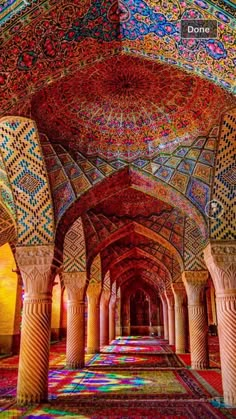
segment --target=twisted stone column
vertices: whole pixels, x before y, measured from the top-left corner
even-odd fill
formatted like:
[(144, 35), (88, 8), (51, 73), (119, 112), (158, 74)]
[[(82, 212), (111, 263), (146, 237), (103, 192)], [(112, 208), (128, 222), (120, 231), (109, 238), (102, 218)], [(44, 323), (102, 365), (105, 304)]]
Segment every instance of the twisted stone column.
[(169, 344), (171, 345), (175, 345), (175, 320), (174, 297), (173, 293), (171, 289), (169, 289), (165, 291), (166, 301), (167, 299), (168, 311), (168, 321), (169, 339)]
[(87, 353), (90, 354), (99, 353), (100, 349), (100, 306), (101, 286), (101, 282), (97, 283), (90, 283), (87, 290), (88, 304), (88, 317), (87, 340)]
[(210, 272), (216, 291), (216, 303), (218, 323), (218, 330), (220, 349), (223, 391), (225, 403), (231, 406), (236, 406), (236, 242), (219, 242), (215, 241), (208, 245), (204, 252), (204, 256), (206, 264)]
[(110, 291), (106, 289), (105, 288), (102, 292), (101, 296), (100, 305), (100, 346), (104, 346), (109, 344), (109, 307)]
[(66, 362), (67, 368), (71, 369), (84, 368), (85, 352), (85, 330), (84, 313), (86, 285), (86, 272), (71, 272), (69, 273), (63, 273), (63, 278), (65, 287), (67, 291), (68, 298), (67, 303), (67, 329), (66, 352)]
[(54, 248), (51, 244), (47, 246), (38, 246), (16, 247), (16, 259), (21, 275), (25, 289), (23, 309), (21, 339), (17, 391), (17, 403), (24, 404), (38, 403), (47, 401), (48, 395), (48, 376), (49, 360), (50, 338), (50, 329), (53, 279), (51, 271), (54, 252)]
[(165, 340), (169, 340), (169, 335), (168, 318), (168, 307), (166, 298), (164, 294), (165, 293), (161, 294), (160, 293), (161, 302), (162, 300), (163, 314), (164, 332), (164, 338)]
[(189, 327), (190, 339), (191, 363), (192, 369), (205, 369), (209, 367), (208, 346), (208, 329), (206, 308), (204, 298), (204, 293), (207, 283), (208, 275), (208, 271), (185, 271), (183, 274), (183, 281), (186, 289), (188, 300)]
[(176, 353), (178, 354), (185, 353), (186, 341), (186, 299), (187, 301), (186, 291), (183, 283), (172, 283), (172, 288), (174, 296), (175, 302), (175, 345)]
[(109, 340), (110, 342), (115, 339), (115, 317), (116, 299), (116, 295), (113, 294), (110, 299), (109, 306)]

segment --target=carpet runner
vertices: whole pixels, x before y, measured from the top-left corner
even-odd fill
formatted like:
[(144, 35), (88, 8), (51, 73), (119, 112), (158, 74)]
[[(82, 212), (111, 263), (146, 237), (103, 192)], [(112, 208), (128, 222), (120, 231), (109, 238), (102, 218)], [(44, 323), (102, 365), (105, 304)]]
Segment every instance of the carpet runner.
[(122, 402), (110, 401), (108, 406), (105, 402), (94, 402), (87, 406), (78, 406), (75, 402), (66, 404), (56, 403), (39, 405), (29, 408), (12, 406), (7, 413), (11, 416), (6, 416), (7, 411), (2, 413), (2, 418), (32, 418), (39, 417), (44, 419), (48, 418), (60, 419), (63, 417), (69, 418), (88, 419), (175, 419), (194, 419), (198, 418), (207, 419), (222, 419), (226, 417), (223, 414), (208, 403), (196, 401), (178, 401), (172, 402), (168, 401), (149, 402), (144, 405), (143, 401), (127, 402)]

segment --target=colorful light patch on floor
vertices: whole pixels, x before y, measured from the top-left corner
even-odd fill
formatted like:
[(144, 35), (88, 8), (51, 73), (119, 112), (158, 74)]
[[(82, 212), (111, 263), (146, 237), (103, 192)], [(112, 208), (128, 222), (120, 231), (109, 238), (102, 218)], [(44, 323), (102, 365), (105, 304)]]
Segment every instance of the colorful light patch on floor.
[(113, 345), (105, 346), (101, 349), (101, 353), (107, 353), (111, 352), (118, 353), (151, 353), (156, 353), (169, 352), (171, 351), (169, 347), (167, 345), (163, 346), (157, 345), (153, 346), (149, 345), (142, 346), (134, 345), (134, 346), (127, 344), (120, 344), (116, 345)]
[(81, 397), (91, 395), (98, 397), (110, 394), (117, 396), (122, 395), (136, 396), (139, 395), (150, 397), (173, 397), (180, 396), (185, 399), (190, 397), (194, 398), (205, 397), (209, 395), (191, 374), (189, 371), (181, 370), (157, 370), (147, 371), (139, 370), (135, 371), (125, 370), (114, 371), (96, 370), (90, 370), (86, 369), (79, 371), (72, 371), (60, 370), (50, 371), (49, 378), (49, 393), (51, 399), (59, 398), (60, 399), (68, 396)]
[(45, 419), (53, 418), (58, 419), (64, 417), (68, 418), (89, 419), (176, 419), (188, 419), (192, 418), (222, 419), (230, 416), (221, 414), (220, 410), (216, 409), (207, 402), (192, 401), (164, 401), (164, 400), (145, 402), (145, 406), (143, 406), (143, 401), (134, 400), (129, 402), (129, 406), (127, 406), (127, 401), (119, 401), (118, 402), (113, 401), (98, 403), (90, 403), (86, 406), (77, 405), (76, 401), (65, 404), (61, 402), (52, 406), (45, 404), (27, 407), (19, 407), (15, 406), (6, 412), (3, 412), (0, 416), (2, 418), (14, 419), (39, 417)]
[(86, 363), (86, 367), (103, 367), (120, 368), (124, 367), (129, 368), (148, 368), (153, 367), (164, 368), (173, 367), (171, 368), (183, 367), (183, 364), (175, 354), (148, 355), (141, 356), (135, 355), (109, 354), (96, 354), (91, 360)]
[[(82, 370), (69, 370), (65, 369), (66, 357), (66, 346), (64, 341), (51, 346), (49, 378), (49, 395), (50, 403), (27, 407), (20, 407), (15, 404), (18, 357), (7, 358), (0, 360), (0, 418), (13, 419), (30, 418), (39, 417), (43, 419), (50, 418), (58, 419), (62, 417), (84, 419), (164, 419), (186, 419), (198, 417), (211, 419), (230, 418), (234, 417), (229, 410), (215, 409), (207, 400), (214, 399), (211, 389), (219, 390), (215, 383), (220, 377), (218, 371), (213, 378), (210, 371), (200, 373), (182, 367), (175, 369), (171, 366), (161, 369), (162, 365), (178, 358), (164, 340), (148, 337), (143, 338), (131, 336), (114, 339), (112, 347), (127, 348), (131, 348), (128, 354), (110, 352), (91, 355), (86, 355), (86, 368)], [(156, 350), (158, 346), (162, 348), (162, 352), (155, 354), (152, 349)], [(147, 347), (152, 348), (148, 354), (144, 353)], [(138, 347), (141, 351), (133, 351)]]

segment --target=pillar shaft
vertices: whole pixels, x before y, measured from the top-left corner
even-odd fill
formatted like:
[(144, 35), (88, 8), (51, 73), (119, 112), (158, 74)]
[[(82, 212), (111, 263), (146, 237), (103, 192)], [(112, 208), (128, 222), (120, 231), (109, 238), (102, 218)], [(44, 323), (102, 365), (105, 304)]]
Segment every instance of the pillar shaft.
[(192, 369), (205, 369), (209, 367), (208, 344), (208, 333), (207, 316), (204, 298), (204, 293), (207, 283), (208, 275), (208, 271), (185, 271), (183, 274), (183, 281), (186, 288), (188, 299), (188, 306), (189, 326), (190, 340), (191, 362)]
[(101, 297), (100, 306), (100, 346), (104, 346), (109, 344), (109, 307), (110, 291), (108, 290), (103, 290)]
[(109, 340), (110, 342), (115, 339), (115, 314), (116, 300), (116, 296), (114, 295), (113, 294), (110, 300), (109, 307)]
[(175, 345), (175, 319), (174, 302), (174, 298), (173, 293), (171, 289), (170, 289), (166, 291), (165, 290), (166, 300), (167, 298), (168, 312), (168, 321), (169, 339), (169, 344), (171, 345)]
[(120, 297), (117, 297), (116, 300), (117, 319), (115, 326), (115, 336), (120, 336), (122, 335), (121, 320), (121, 301)]
[(176, 353), (178, 354), (185, 353), (186, 343), (186, 298), (187, 300), (186, 291), (183, 283), (173, 283), (172, 285), (172, 289), (174, 294), (175, 304), (175, 343)]
[(165, 295), (163, 294), (160, 295), (161, 298), (163, 310), (163, 314), (164, 332), (164, 338), (165, 340), (169, 340), (169, 335), (168, 318), (168, 307)]
[(101, 283), (96, 283), (94, 284), (90, 284), (87, 291), (88, 303), (88, 316), (87, 339), (87, 354), (99, 353), (100, 349), (100, 303), (101, 287)]
[(204, 252), (204, 258), (211, 275), (216, 291), (216, 304), (218, 324), (218, 330), (220, 349), (222, 380), (224, 400), (227, 405), (236, 406), (236, 326), (236, 243), (235, 242), (213, 242), (207, 246)]
[(86, 287), (86, 272), (73, 272), (69, 273), (63, 273), (63, 278), (65, 287), (67, 291), (68, 296), (67, 307), (67, 329), (66, 352), (66, 363), (68, 368), (71, 369), (83, 368), (85, 359), (85, 333), (84, 310), (85, 303), (84, 303)]
[(16, 250), (16, 259), (21, 274), (25, 289), (23, 308), (21, 339), (18, 378), (17, 391), (17, 403), (24, 404), (39, 403), (47, 400), (48, 396), (48, 376), (49, 360), (50, 338), (50, 329), (52, 298), (52, 290), (53, 278), (51, 271), (54, 251), (53, 246), (33, 246), (31, 247), (18, 247)]

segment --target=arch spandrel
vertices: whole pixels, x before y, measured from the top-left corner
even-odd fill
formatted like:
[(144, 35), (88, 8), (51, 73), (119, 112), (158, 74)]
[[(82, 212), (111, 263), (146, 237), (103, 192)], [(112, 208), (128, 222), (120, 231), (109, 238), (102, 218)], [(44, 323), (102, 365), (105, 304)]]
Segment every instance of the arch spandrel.
[(84, 234), (83, 226), (81, 218), (79, 217), (70, 228), (65, 237), (63, 252), (63, 264), (65, 272), (86, 272), (86, 250)]
[(11, 116), (0, 119), (0, 146), (2, 157), (7, 175), (10, 182), (16, 210), (18, 245), (39, 245), (53, 243), (54, 239), (54, 220), (53, 207), (50, 189), (36, 125), (32, 120), (20, 117)]
[(102, 274), (101, 257), (99, 253), (94, 259), (91, 265), (90, 270), (90, 276), (89, 274), (90, 279), (89, 283), (92, 284), (102, 284)]

